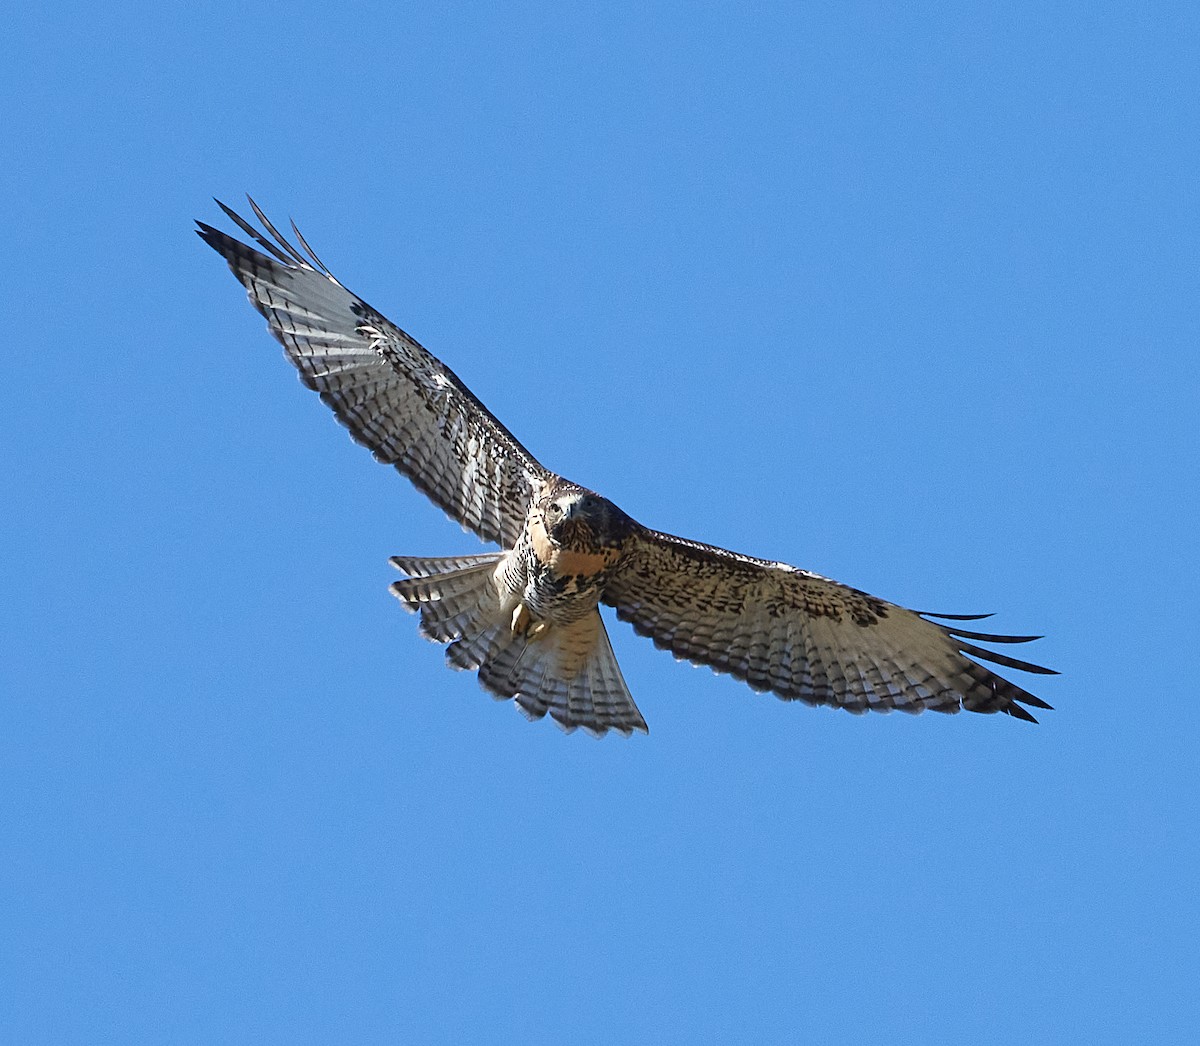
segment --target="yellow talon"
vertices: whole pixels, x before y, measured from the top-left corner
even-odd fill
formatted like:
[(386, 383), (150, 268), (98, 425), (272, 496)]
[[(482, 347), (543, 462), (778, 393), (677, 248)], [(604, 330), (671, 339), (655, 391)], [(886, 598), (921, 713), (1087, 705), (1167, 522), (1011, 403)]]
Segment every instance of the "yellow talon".
[(514, 610), (511, 623), (511, 630), (514, 635), (523, 635), (528, 629), (533, 618), (524, 603), (519, 603)]

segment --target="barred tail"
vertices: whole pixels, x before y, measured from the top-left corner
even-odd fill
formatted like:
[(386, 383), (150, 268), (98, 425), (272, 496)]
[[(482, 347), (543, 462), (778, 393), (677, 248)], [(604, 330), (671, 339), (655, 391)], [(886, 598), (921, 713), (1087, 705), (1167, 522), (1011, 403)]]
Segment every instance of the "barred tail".
[(648, 731), (644, 720), (629, 693), (612, 650), (598, 609), (569, 625), (515, 632), (512, 602), (503, 599), (496, 574), (504, 553), (444, 558), (392, 557), (391, 564), (409, 576), (392, 584), (391, 591), (408, 611), (420, 611), (420, 633), (432, 641), (447, 643), (446, 659), (453, 668), (477, 670), (481, 684), (498, 699), (513, 698), (526, 717), (537, 720), (548, 714), (569, 732), (580, 726), (596, 737), (614, 729), (628, 737), (634, 730)]

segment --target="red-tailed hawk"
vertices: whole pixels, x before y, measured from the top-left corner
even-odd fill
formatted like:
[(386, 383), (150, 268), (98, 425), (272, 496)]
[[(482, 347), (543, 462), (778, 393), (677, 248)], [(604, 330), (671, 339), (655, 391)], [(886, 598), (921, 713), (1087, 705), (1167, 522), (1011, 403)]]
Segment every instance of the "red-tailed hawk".
[(198, 235), (224, 256), (307, 386), (316, 391), (357, 441), (403, 474), (456, 521), (502, 551), (444, 558), (397, 556), (390, 562), (407, 576), (390, 587), (406, 609), (419, 612), (422, 635), (447, 645), (447, 660), (456, 668), (477, 670), (481, 684), (497, 698), (511, 698), (530, 719), (549, 714), (568, 731), (580, 726), (596, 735), (647, 729), (616, 662), (598, 607), (603, 602), (657, 646), (787, 700), (866, 711), (1000, 712), (1034, 722), (1025, 705), (1048, 710), (1051, 706), (969, 658), (1038, 674), (1049, 670), (976, 645), (1018, 643), (1037, 638), (968, 632), (959, 623), (987, 615), (935, 615), (912, 611), (789, 564), (765, 561), (647, 529), (603, 497), (546, 470), (442, 362), (336, 280), (292, 224), (299, 248), (280, 234), (250, 200), (264, 233), (222, 204), (222, 208), (261, 251), (201, 222)]

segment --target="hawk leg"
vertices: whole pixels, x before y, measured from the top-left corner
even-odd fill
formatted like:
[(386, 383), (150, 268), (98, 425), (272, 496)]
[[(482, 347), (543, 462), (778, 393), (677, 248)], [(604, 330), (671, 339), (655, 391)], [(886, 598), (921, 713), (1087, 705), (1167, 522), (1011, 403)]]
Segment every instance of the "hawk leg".
[(534, 639), (547, 629), (548, 623), (544, 621), (534, 619), (526, 604), (518, 603), (513, 613), (511, 623), (511, 630), (514, 635)]

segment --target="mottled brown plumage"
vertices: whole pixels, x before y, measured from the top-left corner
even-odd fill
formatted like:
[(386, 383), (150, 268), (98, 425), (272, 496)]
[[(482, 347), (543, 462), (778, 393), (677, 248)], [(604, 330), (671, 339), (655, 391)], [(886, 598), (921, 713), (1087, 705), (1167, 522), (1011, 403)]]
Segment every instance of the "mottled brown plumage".
[(450, 665), (474, 671), (494, 696), (513, 699), (530, 718), (549, 714), (568, 730), (580, 727), (598, 735), (647, 729), (617, 666), (599, 611), (602, 602), (665, 650), (791, 700), (865, 710), (1002, 712), (1033, 721), (1025, 706), (1051, 707), (971, 658), (1039, 674), (1050, 670), (978, 646), (975, 642), (1012, 643), (1031, 639), (965, 631), (956, 624), (971, 617), (945, 617), (946, 624), (787, 564), (764, 561), (644, 528), (605, 498), (549, 472), (503, 427), (444, 364), (337, 281), (294, 228), (299, 248), (289, 243), (250, 201), (264, 233), (223, 205), (224, 211), (262, 250), (200, 222), (200, 236), (224, 257), (309, 387), (317, 391), (356, 440), (403, 474), (465, 528), (502, 547), (498, 553), (440, 558), (395, 556), (391, 562), (407, 576), (391, 587), (406, 609), (419, 613), (421, 634), (446, 646)]

